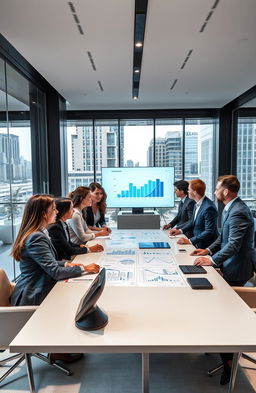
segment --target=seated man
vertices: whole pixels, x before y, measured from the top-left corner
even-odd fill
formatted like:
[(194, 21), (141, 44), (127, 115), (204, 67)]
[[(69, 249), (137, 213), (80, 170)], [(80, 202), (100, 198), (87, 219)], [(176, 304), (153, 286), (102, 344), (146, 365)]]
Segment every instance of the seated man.
[(189, 182), (188, 192), (189, 198), (193, 199), (196, 203), (194, 209), (193, 215), (191, 220), (180, 229), (173, 229), (170, 231), (170, 235), (177, 235), (183, 233), (191, 240), (189, 240), (186, 238), (181, 238), (176, 242), (179, 244), (188, 244), (192, 243), (195, 247), (200, 248), (205, 248), (209, 246), (218, 236), (217, 223), (217, 217), (218, 213), (214, 203), (207, 197), (205, 195), (206, 184), (200, 179), (196, 179)]
[[(225, 207), (222, 214), (222, 231), (216, 241), (209, 245), (208, 249), (198, 249), (193, 251), (190, 255), (201, 255), (201, 257), (196, 258), (194, 264), (197, 265), (213, 265), (222, 269), (223, 277), (231, 286), (242, 286), (252, 277), (255, 266), (256, 256), (254, 246), (254, 221), (250, 210), (246, 204), (238, 197), (238, 193), (240, 184), (236, 176), (230, 175), (218, 177), (215, 193), (217, 200), (224, 203)], [(233, 355), (232, 353), (223, 353), (221, 356), (224, 366), (224, 370), (222, 374), (220, 382), (222, 385), (228, 383), (230, 379), (231, 370)], [(206, 255), (211, 255), (211, 257), (203, 257)]]
[(183, 226), (192, 218), (194, 207), (195, 201), (189, 198), (188, 195), (188, 188), (189, 184), (188, 182), (184, 180), (179, 180), (181, 181), (177, 181), (174, 183), (175, 189), (175, 196), (181, 199), (179, 203), (178, 212), (178, 213), (174, 219), (168, 224), (164, 225), (163, 229), (166, 230), (170, 228), (176, 227), (178, 229), (182, 229)]

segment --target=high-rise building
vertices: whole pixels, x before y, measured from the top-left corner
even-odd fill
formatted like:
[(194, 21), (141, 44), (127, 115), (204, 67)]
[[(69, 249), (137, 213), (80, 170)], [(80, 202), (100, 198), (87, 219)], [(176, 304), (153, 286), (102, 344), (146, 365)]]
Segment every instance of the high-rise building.
[[(173, 166), (175, 169), (175, 179), (180, 179), (182, 176), (182, 149), (181, 151), (182, 143), (181, 134), (178, 130), (173, 132), (167, 132), (164, 137), (160, 137), (155, 139), (155, 166)], [(154, 153), (153, 140), (151, 140), (149, 145), (147, 154), (148, 166), (154, 166)]]
[(250, 200), (255, 200), (256, 190), (256, 125), (254, 119), (251, 121), (247, 119), (240, 118), (238, 124), (237, 149), (237, 175), (241, 185), (240, 193), (241, 197)]
[(27, 161), (22, 157), (20, 155), (19, 135), (1, 133), (0, 136), (0, 182), (9, 182), (10, 180), (21, 181), (27, 180), (32, 178), (31, 162)]
[(185, 137), (185, 178), (186, 180), (190, 180), (195, 178), (198, 177), (199, 169), (199, 161), (198, 140), (198, 132), (196, 131), (190, 131), (186, 130)]
[[(77, 126), (75, 134), (71, 136), (72, 164), (72, 172), (69, 173), (69, 189), (73, 189), (79, 186), (87, 186), (94, 181), (94, 158), (95, 160), (96, 177), (99, 182), (100, 180), (102, 167), (114, 167), (119, 166), (118, 141), (118, 128), (115, 126), (95, 126), (95, 159), (94, 156), (93, 126)], [(123, 163), (123, 150), (121, 145), (121, 154), (122, 160), (120, 159)]]

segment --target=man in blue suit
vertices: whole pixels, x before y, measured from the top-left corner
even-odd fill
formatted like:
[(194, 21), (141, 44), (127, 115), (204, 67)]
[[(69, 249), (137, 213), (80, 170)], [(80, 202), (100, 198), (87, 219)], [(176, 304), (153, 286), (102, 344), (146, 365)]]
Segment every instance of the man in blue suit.
[(214, 203), (207, 197), (205, 195), (206, 186), (204, 182), (200, 179), (196, 179), (189, 182), (188, 193), (190, 198), (196, 201), (192, 218), (189, 222), (182, 226), (182, 229), (173, 229), (170, 231), (170, 235), (175, 235), (183, 233), (188, 237), (181, 238), (176, 242), (179, 244), (192, 244), (199, 249), (208, 247), (218, 236), (217, 223), (217, 217), (218, 213)]
[[(256, 256), (254, 246), (254, 223), (252, 215), (248, 207), (238, 196), (238, 192), (240, 188), (240, 184), (236, 176), (230, 175), (218, 177), (215, 194), (219, 202), (223, 202), (225, 206), (222, 215), (222, 230), (217, 240), (210, 245), (207, 249), (200, 249), (194, 250), (191, 255), (202, 255), (195, 259), (194, 265), (211, 265), (222, 268), (223, 277), (231, 286), (243, 286), (252, 276), (255, 269)], [(233, 354), (231, 353), (220, 354), (224, 367), (220, 382), (223, 385), (229, 382), (231, 373)], [(210, 255), (210, 257), (205, 257), (205, 255)]]
[[(254, 247), (254, 221), (250, 210), (246, 204), (238, 197), (238, 192), (241, 185), (235, 175), (229, 175), (218, 177), (215, 193), (217, 200), (223, 202), (225, 206), (222, 216), (222, 230), (217, 240), (208, 246), (208, 248), (194, 250), (193, 255), (198, 255), (203, 256), (196, 259), (194, 264), (199, 265), (213, 265), (221, 268), (225, 280), (232, 286), (242, 286), (253, 276), (254, 266), (256, 259), (256, 255)], [(209, 254), (212, 257), (202, 257)]]

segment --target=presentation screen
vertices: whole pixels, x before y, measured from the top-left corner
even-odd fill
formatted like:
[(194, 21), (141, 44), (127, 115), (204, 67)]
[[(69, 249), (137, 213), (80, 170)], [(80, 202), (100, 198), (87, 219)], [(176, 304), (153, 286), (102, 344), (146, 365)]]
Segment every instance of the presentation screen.
[(174, 207), (174, 167), (125, 167), (121, 168), (102, 168), (102, 184), (107, 194), (107, 206), (114, 208), (133, 208), (140, 207), (144, 208), (148, 207), (152, 208), (157, 207)]

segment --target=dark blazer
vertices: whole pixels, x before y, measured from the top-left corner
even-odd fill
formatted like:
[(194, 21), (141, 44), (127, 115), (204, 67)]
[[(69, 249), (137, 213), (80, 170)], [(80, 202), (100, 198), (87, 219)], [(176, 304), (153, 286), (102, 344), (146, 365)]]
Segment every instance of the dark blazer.
[(221, 233), (215, 242), (208, 247), (213, 255), (212, 258), (217, 267), (220, 267), (223, 272), (224, 279), (228, 282), (241, 281), (247, 281), (252, 277), (256, 260), (256, 255), (254, 247), (254, 221), (250, 210), (246, 204), (238, 197), (231, 205), (226, 214), (223, 221)]
[(194, 217), (196, 206), (194, 204), (194, 210), (192, 219), (186, 224), (182, 228), (183, 233), (187, 236), (195, 247), (205, 249), (217, 238), (219, 234), (217, 228), (217, 218), (218, 214), (215, 205), (209, 198), (205, 196), (197, 214), (195, 221), (194, 222)]
[(11, 304), (15, 306), (30, 305), (39, 305), (51, 290), (57, 281), (69, 278), (76, 277), (81, 275), (81, 270), (79, 266), (67, 267), (61, 266), (61, 263), (57, 262), (53, 245), (47, 235), (42, 232), (33, 232), (26, 240), (22, 252), (22, 259), (20, 262), (20, 268), (21, 274), (14, 289), (14, 291), (11, 297)]
[(83, 209), (83, 216), (88, 226), (92, 226), (101, 227), (104, 225), (106, 225), (105, 219), (105, 215), (100, 211), (100, 219), (96, 225), (94, 225), (94, 216), (93, 211), (91, 206), (90, 206), (85, 209)]
[(57, 260), (60, 260), (65, 259), (70, 260), (73, 254), (74, 255), (86, 254), (88, 251), (86, 247), (82, 248), (78, 246), (78, 245), (71, 242), (70, 237), (68, 226), (66, 226), (68, 235), (68, 239), (67, 239), (65, 231), (61, 222), (59, 221), (54, 224), (50, 225), (48, 229), (51, 240), (57, 253)]
[(186, 197), (184, 202), (180, 201), (179, 204), (178, 213), (176, 217), (169, 223), (171, 226), (172, 229), (175, 225), (177, 229), (183, 229), (181, 228), (185, 225), (184, 224), (191, 220), (193, 213), (195, 203), (196, 202), (188, 197)]

